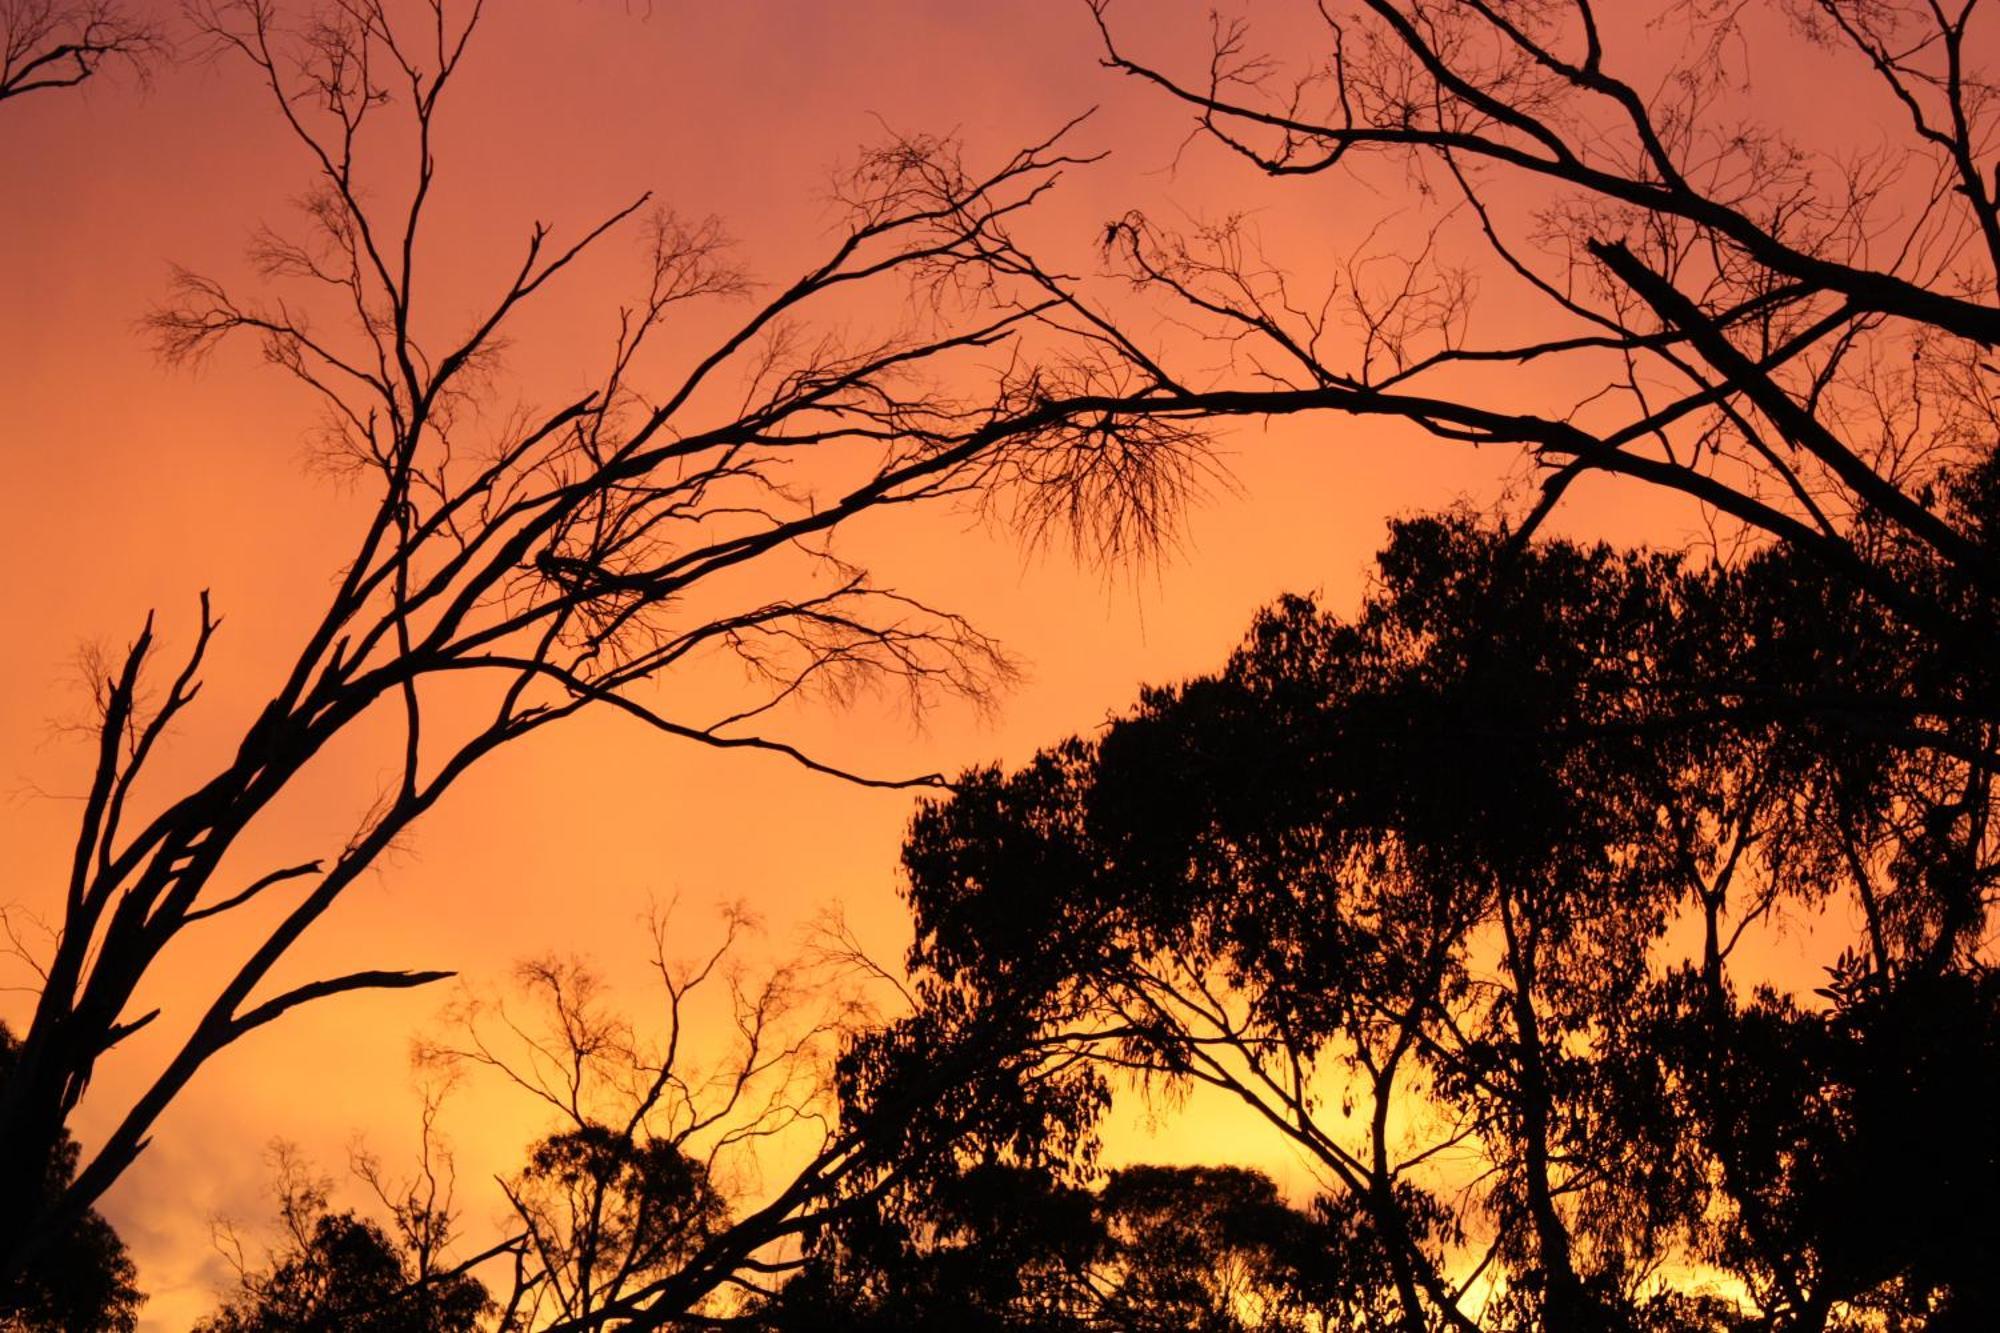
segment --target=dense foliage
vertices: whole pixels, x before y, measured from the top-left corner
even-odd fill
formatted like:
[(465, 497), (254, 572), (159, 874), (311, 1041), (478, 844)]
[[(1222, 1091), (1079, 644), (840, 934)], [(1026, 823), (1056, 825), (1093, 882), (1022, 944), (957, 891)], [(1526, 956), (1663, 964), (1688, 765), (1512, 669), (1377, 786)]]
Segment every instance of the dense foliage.
[[(1981, 1328), (1995, 1313), (1987, 1206), (2000, 1166), (1985, 1120), (1999, 1090), (2000, 993), (1986, 949), (1993, 889), (1984, 724), (1966, 724), (1967, 759), (1909, 747), (1878, 729), (1861, 700), (1985, 688), (1984, 666), (1897, 636), (1859, 600), (1783, 551), (1724, 568), (1601, 547), (1522, 542), (1464, 517), (1400, 524), (1361, 614), (1346, 621), (1295, 599), (1270, 609), (1222, 673), (1148, 694), (1098, 738), (1064, 741), (1015, 773), (981, 770), (918, 818), (906, 851), (919, 977), (935, 1042), (1004, 1025), (1036, 1061), (1018, 1073), (1029, 1099), (1086, 1126), (1103, 1102), (1107, 1070), (1224, 1088), (1312, 1157), (1366, 1237), (1375, 1288), (1396, 1298), (1370, 1318), (1399, 1327), (1824, 1327), (1875, 1318)], [(1786, 963), (1803, 946), (1826, 970)]]
[(1285, 1205), (1269, 1177), (1235, 1167), (1132, 1167), (1112, 1172), (1096, 1191), (1065, 1183), (1049, 1172), (986, 1161), (949, 1174), (904, 1210), (859, 1216), (822, 1247), (822, 1257), (760, 1313), (757, 1326), (775, 1331), (841, 1328), (887, 1333), (946, 1328), (976, 1331), (1030, 1328), (1060, 1333), (1107, 1329), (1217, 1333), (1275, 1333), (1350, 1326), (1376, 1299), (1353, 1283), (1344, 1248), (1351, 1237), (1331, 1200), (1304, 1212)]
[[(100, 1214), (90, 1209), (66, 1224), (44, 1250), (44, 1258), (22, 1284), (15, 1313), (0, 1317), (0, 1329), (61, 1329), (68, 1333), (131, 1333), (144, 1297), (136, 1285), (136, 1271), (120, 1238)], [(43, 1197), (56, 1198), (74, 1176), (79, 1150), (74, 1140), (64, 1133), (45, 1167)], [(11, 1031), (0, 1023), (0, 1087), (4, 1087), (13, 1070), (18, 1043)]]

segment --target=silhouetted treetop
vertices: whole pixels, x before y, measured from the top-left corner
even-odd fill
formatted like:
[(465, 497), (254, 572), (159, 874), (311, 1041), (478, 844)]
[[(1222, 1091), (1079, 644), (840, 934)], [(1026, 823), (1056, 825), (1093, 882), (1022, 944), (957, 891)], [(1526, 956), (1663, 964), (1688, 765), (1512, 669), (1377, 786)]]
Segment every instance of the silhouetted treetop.
[(1324, 1203), (1304, 1211), (1285, 1204), (1269, 1177), (1235, 1167), (1137, 1166), (1115, 1170), (1095, 1189), (1064, 1183), (1046, 1171), (987, 1160), (936, 1179), (924, 1191), (892, 1195), (878, 1208), (846, 1219), (818, 1244), (810, 1263), (755, 1315), (751, 1326), (774, 1330), (848, 1328), (876, 1333), (913, 1333), (942, 1329), (1149, 1333), (1300, 1333), (1323, 1328), (1370, 1328), (1377, 1301), (1354, 1283), (1337, 1222)]
[(495, 1307), (481, 1281), (464, 1270), (443, 1265), (439, 1251), (449, 1237), (453, 1219), (429, 1196), (403, 1201), (393, 1232), (354, 1212), (330, 1207), (329, 1182), (313, 1178), (287, 1149), (276, 1157), (280, 1241), (261, 1264), (248, 1261), (239, 1247), (224, 1253), (238, 1268), (238, 1284), (217, 1312), (194, 1325), (195, 1333), (478, 1333)]
[[(918, 936), (911, 958), (932, 1036), (1014, 1024), (1025, 1087), (1085, 1089), (1115, 1072), (1224, 1089), (1311, 1156), (1339, 1187), (1402, 1327), (1728, 1327), (1711, 1285), (1662, 1278), (1675, 1265), (1735, 1275), (1762, 1316), (1788, 1328), (1919, 1307), (1969, 1318), (1988, 1303), (1984, 1241), (1961, 1247), (1927, 1238), (1930, 1217), (1976, 1213), (1996, 1155), (1968, 1126), (1986, 1097), (1987, 1065), (1948, 1071), (1894, 1035), (1918, 1015), (1975, 1051), (1992, 1039), (1990, 795), (1984, 762), (1908, 745), (1865, 706), (1814, 704), (1925, 689), (1944, 702), (1985, 687), (1963, 660), (1910, 637), (1854, 586), (1782, 548), (1730, 566), (1550, 541), (1452, 516), (1396, 524), (1363, 609), (1344, 620), (1294, 598), (1265, 612), (1223, 672), (1147, 694), (1094, 740), (1066, 740), (1017, 771), (977, 770), (915, 819), (904, 857)], [(1818, 998), (1744, 960), (1743, 941), (1834, 902), (1857, 931)], [(1958, 1133), (1954, 1168), (1887, 1153), (1875, 1135), (1926, 1116)], [(1863, 1259), (1844, 1231), (1885, 1215), (1911, 1219)], [(1986, 724), (1944, 705), (1969, 757), (1983, 754)]]

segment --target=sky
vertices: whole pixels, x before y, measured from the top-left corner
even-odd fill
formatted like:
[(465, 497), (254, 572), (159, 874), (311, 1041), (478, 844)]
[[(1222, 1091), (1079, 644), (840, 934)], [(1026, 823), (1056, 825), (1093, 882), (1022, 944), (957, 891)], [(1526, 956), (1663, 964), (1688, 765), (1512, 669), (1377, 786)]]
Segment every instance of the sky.
[[(150, 609), (170, 646), (187, 644), (200, 589), (224, 617), (201, 701), (162, 758), (154, 798), (224, 758), (340, 567), (363, 499), (307, 466), (311, 403), (247, 347), (225, 349), (196, 371), (163, 365), (138, 322), (164, 296), (174, 264), (252, 285), (242, 247), (259, 222), (283, 223), (311, 172), (244, 66), (182, 50), (141, 85), (125, 75), (0, 108), (0, 451), (8, 480), (0, 495), (0, 742), (0, 895), (28, 912), (51, 912), (88, 764), (83, 650), (128, 643)], [(1187, 118), (1102, 69), (1084, 5), (1055, 0), (654, 3), (500, 0), (491, 6), (442, 121), (437, 278), (446, 307), (489, 289), (538, 218), (574, 232), (650, 188), (687, 216), (720, 216), (752, 273), (779, 282), (827, 242), (829, 171), (887, 128), (961, 135), (971, 159), (994, 158), (1094, 107), (1076, 145), (1111, 156), (1064, 179), (1033, 226), (1059, 261), (1088, 272), (1104, 222), (1137, 204), (1172, 218), (1241, 211), (1295, 254), (1337, 253), (1400, 212), (1396, 198), (1352, 181), (1306, 182), (1279, 196), (1244, 166), (1187, 139)], [(307, 938), (293, 969), (450, 968), (477, 990), (502, 986), (515, 960), (550, 954), (588, 959), (633, 1006), (649, 1004), (639, 920), (652, 902), (675, 900), (691, 954), (714, 934), (717, 904), (741, 903), (765, 922), (764, 951), (781, 957), (815, 915), (837, 904), (879, 957), (895, 959), (908, 937), (896, 889), (896, 852), (915, 797), (852, 787), (767, 756), (721, 755), (595, 717), (508, 750), (471, 776)], [(792, 712), (785, 736), (850, 768), (892, 775), (1015, 762), (1128, 706), (1139, 688), (1218, 666), (1259, 606), (1290, 590), (1352, 607), (1390, 516), (1497, 497), (1516, 460), (1427, 443), (1389, 427), (1301, 421), (1232, 434), (1220, 446), (1230, 478), (1192, 508), (1173, 548), (1145, 564), (1092, 565), (965, 512), (938, 512), (869, 525), (857, 539), (882, 581), (967, 613), (1024, 664), (1023, 678), (988, 711), (948, 702), (915, 719), (888, 696)], [(159, 1125), (153, 1146), (102, 1204), (139, 1261), (148, 1328), (184, 1327), (228, 1277), (210, 1239), (216, 1217), (254, 1228), (269, 1214), (266, 1143), (283, 1138), (332, 1174), (359, 1140), (393, 1163), (414, 1145), (418, 1103), (409, 1052), (452, 998), (443, 989), (345, 998), (304, 1009), (236, 1046), (205, 1070)], [(631, 257), (617, 238), (558, 295), (507, 361), (508, 394), (551, 394), (575, 382), (607, 340)], [(394, 756), (361, 742), (333, 750), (273, 813), (261, 846), (321, 855), (354, 825)], [(525, 1099), (477, 1079), (454, 1092), (441, 1123), (456, 1155), (469, 1232), (491, 1217), (491, 1185), (538, 1123)], [(1112, 1158), (1243, 1158), (1246, 1141), (1201, 1106), (1170, 1116), (1129, 1115), (1111, 1144)], [(1684, 539), (1693, 519), (1644, 494), (1585, 484), (1561, 518), (1567, 530)], [(74, 1126), (87, 1146), (165, 1052), (140, 1039), (101, 1068)], [(187, 947), (153, 988), (155, 1001), (185, 1011), (241, 939), (221, 929)], [(1199, 51), (1201, 9), (1147, 5), (1143, 39)], [(30, 975), (16, 968), (0, 1010), (18, 1021)], [(1272, 1170), (1287, 1170), (1283, 1150), (1250, 1148)]]

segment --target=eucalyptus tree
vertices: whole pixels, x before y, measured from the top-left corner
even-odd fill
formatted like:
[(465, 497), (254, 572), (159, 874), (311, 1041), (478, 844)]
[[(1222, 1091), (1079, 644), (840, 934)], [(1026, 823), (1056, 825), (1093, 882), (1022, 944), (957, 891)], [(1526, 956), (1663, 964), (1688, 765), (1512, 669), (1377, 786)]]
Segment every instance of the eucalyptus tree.
[(1300, 1333), (1329, 1328), (1363, 1330), (1385, 1326), (1347, 1290), (1352, 1274), (1329, 1263), (1340, 1225), (1323, 1203), (1303, 1210), (1286, 1203), (1269, 1177), (1240, 1167), (1132, 1166), (1112, 1171), (1094, 1188), (1064, 1180), (1058, 1171), (989, 1161), (969, 1164), (889, 1202), (887, 1207), (844, 1218), (820, 1238), (810, 1263), (750, 1316), (750, 1327), (773, 1330), (843, 1327), (875, 1333), (952, 1326), (983, 1330), (1030, 1327), (1052, 1333), (1116, 1330), (1122, 1333)]
[[(1351, 620), (1294, 599), (1271, 608), (1221, 673), (1151, 692), (1099, 736), (1056, 744), (1017, 771), (975, 770), (916, 819), (905, 851), (921, 1013), (854, 1083), (858, 1102), (939, 1051), (1003, 1028), (1018, 1057), (992, 1090), (1067, 1140), (1088, 1139), (1119, 1080), (1205, 1085), (1230, 1095), (1312, 1161), (1353, 1228), (1340, 1262), (1404, 1329), (1726, 1327), (1747, 1316), (1790, 1329), (1929, 1313), (1974, 1327), (1990, 1308), (1990, 1229), (1975, 1224), (2000, 1160), (1976, 1126), (1991, 1095), (1999, 993), (1985, 949), (1992, 922), (1991, 803), (1977, 763), (1854, 732), (1790, 701), (1809, 687), (1869, 689), (1927, 659), (1855, 589), (1792, 552), (1700, 568), (1679, 557), (1532, 541), (1459, 517), (1401, 523), (1381, 557), (1377, 589)], [(1820, 988), (1769, 963), (1769, 940), (1787, 920), (1820, 915), (1840, 953)], [(1951, 1147), (1933, 1155), (1892, 1147), (1918, 1123)], [(1021, 1155), (1032, 1129), (987, 1149)]]

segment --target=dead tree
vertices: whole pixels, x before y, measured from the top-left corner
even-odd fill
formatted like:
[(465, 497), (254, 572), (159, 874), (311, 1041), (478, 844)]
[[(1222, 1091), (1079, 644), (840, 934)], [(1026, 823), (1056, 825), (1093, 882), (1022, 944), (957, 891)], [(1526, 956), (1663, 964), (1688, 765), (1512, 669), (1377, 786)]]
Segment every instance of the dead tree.
[[(1790, 542), (1859, 586), (1881, 610), (1970, 670), (1995, 646), (1994, 443), (2000, 435), (2000, 159), (2000, 108), (1992, 60), (2000, 19), (1985, 2), (1790, 0), (1769, 6), (1500, 4), (1479, 0), (1330, 0), (1302, 18), (1320, 42), (1268, 38), (1256, 17), (1216, 21), (1208, 49), (1185, 60), (1147, 46), (1138, 23), (1109, 0), (1092, 0), (1107, 64), (1193, 116), (1197, 134), (1273, 178), (1359, 176), (1358, 201), (1406, 188), (1405, 245), (1376, 240), (1330, 278), (1313, 281), (1283, 255), (1265, 256), (1249, 223), (1227, 217), (1189, 233), (1133, 212), (1108, 226), (1105, 242), (1130, 278), (1202, 334), (1203, 359), (1159, 357), (1141, 391), (1102, 409), (1218, 417), (1320, 412), (1409, 424), (1440, 440), (1520, 448), (1537, 470), (1540, 493), (1518, 524), (1531, 532), (1578, 477), (1599, 473), (1681, 493), (1706, 511), (1719, 537)], [(1846, 70), (1842, 96), (1877, 100), (1883, 140), (1842, 156), (1814, 151), (1749, 95), (1759, 71), (1807, 53)], [(1996, 721), (1993, 696), (1948, 698), (1913, 690), (1814, 703), (1868, 731), (1988, 763), (1992, 746), (1964, 720)]]
[[(196, 924), (281, 899), (275, 924), (238, 958), (213, 963), (218, 984), (139, 1095), (119, 1112), (55, 1208), (71, 1215), (96, 1200), (144, 1148), (160, 1114), (219, 1051), (301, 1005), (354, 990), (418, 987), (448, 974), (364, 968), (273, 991), (271, 971), (349, 886), (466, 772), (494, 751), (589, 709), (612, 710), (659, 734), (714, 747), (758, 749), (857, 781), (918, 786), (938, 779), (865, 779), (758, 730), (784, 700), (888, 681), (918, 696), (986, 691), (1008, 668), (998, 648), (964, 619), (878, 585), (828, 543), (856, 515), (976, 496), (1010, 484), (1069, 498), (1114, 541), (1149, 523), (1199, 443), (1181, 424), (1141, 420), (1112, 434), (1079, 427), (1072, 401), (1103, 359), (1064, 350), (1063, 295), (1008, 230), (1077, 158), (1054, 136), (976, 172), (944, 141), (901, 137), (861, 153), (838, 198), (845, 224), (822, 259), (785, 285), (759, 288), (731, 262), (719, 223), (676, 216), (641, 196), (569, 235), (537, 222), (479, 318), (451, 332), (425, 301), (438, 171), (432, 135), (475, 34), (479, 5), (346, 0), (295, 24), (270, 0), (200, 6), (205, 39), (260, 79), (315, 175), (300, 230), (260, 230), (251, 255), (268, 286), (252, 295), (188, 271), (150, 322), (168, 359), (185, 362), (244, 340), (319, 398), (324, 452), (374, 499), (335, 586), (285, 674), (223, 765), (185, 790), (156, 794), (143, 781), (161, 738), (195, 702), (220, 623), (204, 594), (191, 650), (164, 667), (151, 618), (97, 688), (101, 725), (56, 944), (14, 1074), (0, 1093), (0, 1197), (24, 1199), (104, 1055), (160, 1014), (130, 1012), (136, 990)], [(644, 259), (636, 297), (613, 313), (606, 355), (569, 400), (505, 415), (492, 408), (511, 324), (591, 248), (637, 234)], [(396, 776), (345, 844), (259, 867), (232, 853), (270, 805), (330, 743), (385, 715), (394, 720)], [(660, 684), (691, 659), (720, 652), (742, 662), (753, 692), (723, 717), (686, 717)], [(661, 330), (693, 302), (743, 301), (744, 315), (663, 381), (640, 380)], [(0, 1226), (0, 1267), (18, 1272), (53, 1218), (9, 1207)], [(823, 331), (885, 306), (903, 312), (897, 326), (870, 337)]]

